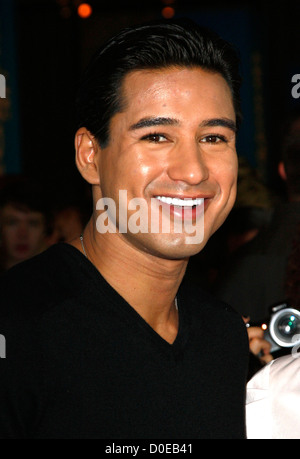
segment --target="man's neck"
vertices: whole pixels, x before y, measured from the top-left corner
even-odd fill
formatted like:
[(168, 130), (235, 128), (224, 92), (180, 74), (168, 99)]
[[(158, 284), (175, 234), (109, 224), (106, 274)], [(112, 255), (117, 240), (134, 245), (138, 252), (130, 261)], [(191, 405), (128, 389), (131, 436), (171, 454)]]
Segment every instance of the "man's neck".
[(187, 266), (187, 260), (166, 260), (143, 252), (133, 247), (117, 234), (98, 234), (92, 218), (83, 234), (83, 248), (79, 239), (72, 242), (74, 246), (83, 252), (99, 271), (105, 279), (139, 314), (156, 332), (169, 342), (173, 342), (176, 336), (178, 328), (178, 316), (175, 304), (175, 299)]

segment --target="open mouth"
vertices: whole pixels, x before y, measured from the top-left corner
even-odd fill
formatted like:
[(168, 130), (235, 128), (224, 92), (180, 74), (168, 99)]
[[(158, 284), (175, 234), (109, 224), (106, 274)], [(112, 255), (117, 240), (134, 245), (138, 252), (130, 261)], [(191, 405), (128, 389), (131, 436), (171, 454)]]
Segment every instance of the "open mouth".
[(204, 198), (193, 198), (189, 197), (183, 198), (167, 196), (155, 196), (156, 200), (160, 202), (163, 209), (171, 216), (186, 220), (194, 220), (202, 216), (204, 212), (204, 208), (206, 199)]
[(30, 248), (28, 244), (18, 244), (15, 246), (15, 250), (19, 253), (21, 254), (26, 253), (28, 252)]
[(195, 198), (197, 199), (187, 198), (182, 199), (180, 198), (175, 198), (163, 196), (156, 196), (156, 200), (157, 199), (162, 202), (171, 206), (175, 206), (184, 207), (190, 208), (203, 205), (204, 201), (204, 198)]

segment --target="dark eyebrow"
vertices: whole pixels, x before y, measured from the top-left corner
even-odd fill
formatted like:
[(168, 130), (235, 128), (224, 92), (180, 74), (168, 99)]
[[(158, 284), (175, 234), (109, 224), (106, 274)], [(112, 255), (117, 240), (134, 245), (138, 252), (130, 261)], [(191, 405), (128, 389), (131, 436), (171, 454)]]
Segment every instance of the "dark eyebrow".
[(134, 130), (143, 128), (148, 127), (156, 126), (160, 125), (164, 126), (177, 125), (179, 124), (179, 120), (173, 118), (163, 117), (145, 117), (147, 118), (143, 118), (136, 123), (130, 126), (129, 130)]
[(237, 131), (236, 123), (232, 120), (227, 118), (215, 118), (211, 119), (208, 119), (201, 122), (199, 126), (202, 127), (217, 127), (219, 126), (231, 129), (232, 131), (236, 133)]
[[(129, 130), (133, 130), (140, 129), (147, 127), (160, 126), (180, 125), (180, 121), (174, 118), (164, 117), (145, 117), (140, 120), (136, 123), (130, 126)], [(235, 123), (233, 120), (226, 118), (214, 118), (205, 120), (200, 123), (199, 127), (215, 127), (220, 126), (231, 129), (233, 132), (237, 133), (237, 128)]]

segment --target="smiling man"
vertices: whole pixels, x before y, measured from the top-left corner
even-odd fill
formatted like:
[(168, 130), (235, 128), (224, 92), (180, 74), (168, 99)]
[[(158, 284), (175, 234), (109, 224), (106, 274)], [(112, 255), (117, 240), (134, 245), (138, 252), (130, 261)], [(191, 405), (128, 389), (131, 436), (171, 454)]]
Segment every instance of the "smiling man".
[[(141, 439), (245, 438), (244, 401), (249, 346), (244, 322), (230, 307), (217, 301), (202, 291), (182, 284), (189, 258), (203, 248), (211, 235), (223, 224), (235, 201), (237, 176), (236, 133), (240, 117), (238, 61), (231, 47), (213, 33), (190, 22), (181, 21), (149, 24), (127, 29), (104, 45), (95, 56), (83, 77), (78, 95), (78, 129), (75, 140), (77, 168), (93, 190), (94, 212), (83, 233), (71, 243), (54, 246), (44, 254), (7, 274), (4, 289), (5, 300), (1, 310), (0, 333), (6, 337), (7, 357), (0, 376), (0, 433), (3, 437)], [(12, 291), (22, 275), (22, 287), (20, 295)]]

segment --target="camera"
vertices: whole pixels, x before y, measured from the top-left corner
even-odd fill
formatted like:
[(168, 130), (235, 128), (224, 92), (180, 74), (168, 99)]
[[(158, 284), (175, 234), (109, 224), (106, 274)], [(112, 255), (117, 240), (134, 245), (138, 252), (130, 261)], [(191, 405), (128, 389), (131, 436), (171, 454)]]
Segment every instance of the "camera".
[(263, 323), (261, 326), (264, 331), (264, 338), (271, 343), (271, 353), (284, 349), (287, 351), (291, 348), (300, 344), (300, 311), (291, 307), (289, 307), (287, 303), (283, 303), (271, 307), (271, 314), (269, 324)]

